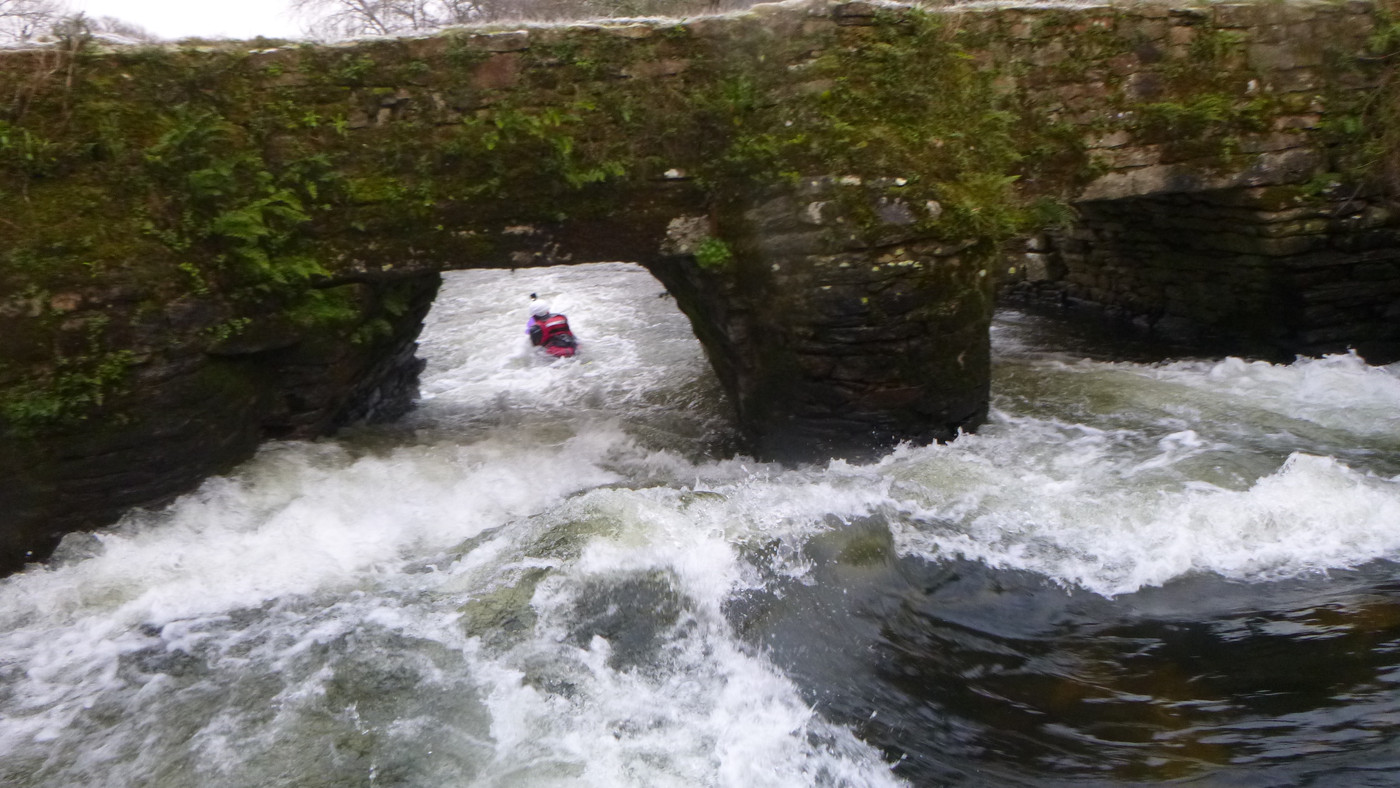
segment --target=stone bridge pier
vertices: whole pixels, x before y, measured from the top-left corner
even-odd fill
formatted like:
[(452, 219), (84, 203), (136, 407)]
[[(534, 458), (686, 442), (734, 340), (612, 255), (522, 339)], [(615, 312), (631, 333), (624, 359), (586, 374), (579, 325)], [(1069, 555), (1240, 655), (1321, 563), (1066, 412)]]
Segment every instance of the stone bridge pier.
[(1286, 362), (1298, 355), (1316, 356), (1353, 350), (1371, 363), (1384, 364), (1400, 360), (1400, 214), (1392, 200), (1352, 188), (1336, 189), (1325, 197), (1306, 193), (1306, 189), (1287, 183), (1231, 189), (1169, 192), (1079, 203), (1079, 220), (1074, 226), (1050, 232), (1031, 254), (1039, 281), (1013, 284), (1013, 291), (1132, 327), (1136, 332), (1204, 352), (1241, 355)]
[[(863, 457), (903, 440), (922, 442), (952, 439), (960, 429), (974, 430), (986, 416), (989, 380), (988, 332), (993, 294), (989, 248), (972, 242), (950, 243), (920, 236), (913, 228), (942, 209), (935, 203), (914, 204), (888, 194), (899, 190), (889, 179), (867, 183), (850, 176), (802, 179), (797, 185), (773, 188), (709, 217), (681, 217), (671, 224), (665, 248), (689, 254), (664, 258), (649, 267), (677, 298), (736, 405), (740, 427), (759, 456), (791, 460), (838, 456)], [(709, 261), (694, 239), (707, 237), (712, 222), (715, 236), (726, 241), (730, 258)]]

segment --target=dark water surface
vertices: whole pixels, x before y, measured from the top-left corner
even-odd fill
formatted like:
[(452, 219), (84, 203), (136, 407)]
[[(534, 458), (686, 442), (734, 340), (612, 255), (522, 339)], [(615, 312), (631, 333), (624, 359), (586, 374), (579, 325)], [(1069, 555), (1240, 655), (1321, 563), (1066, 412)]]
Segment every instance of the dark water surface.
[[(110, 532), (69, 538), (54, 565), (0, 580), (0, 784), (18, 786), (712, 786), (1072, 785), (1315, 786), (1400, 785), (1400, 569), (1400, 371), (1342, 356), (1278, 366), (1227, 358), (1141, 363), (1140, 348), (1093, 342), (1026, 315), (1006, 312), (997, 322), (993, 418), (981, 432), (945, 446), (904, 446), (876, 462), (785, 468), (735, 456), (727, 406), (683, 317), (641, 268), (611, 265), (452, 276), (425, 333), (425, 402), (406, 422), (322, 442), (271, 444), (252, 462), (160, 512), (135, 513)], [(524, 341), (524, 296), (533, 290), (555, 300), (584, 342), (579, 358), (550, 363)]]

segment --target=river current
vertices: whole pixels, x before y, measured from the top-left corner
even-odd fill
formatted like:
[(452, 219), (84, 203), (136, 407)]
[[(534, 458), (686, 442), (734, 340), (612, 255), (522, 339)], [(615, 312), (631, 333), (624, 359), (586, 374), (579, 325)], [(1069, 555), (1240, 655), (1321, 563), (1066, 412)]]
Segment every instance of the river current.
[[(451, 274), (425, 329), (423, 402), (406, 420), (318, 441), (269, 443), (248, 463), (159, 511), (134, 512), (109, 531), (68, 537), (52, 563), (0, 580), (0, 784), (21, 788), (89, 786), (734, 786), (1394, 786), (1400, 780), (1400, 366), (1370, 367), (1352, 355), (1274, 365), (1231, 358), (1144, 363), (1026, 315), (1005, 312), (994, 326), (994, 401), (987, 426), (946, 446), (903, 446), (876, 461), (784, 467), (736, 455), (726, 402), (683, 315), (642, 268), (613, 265)], [(583, 343), (579, 357), (551, 362), (529, 347), (523, 332), (525, 296), (535, 290), (566, 312)]]

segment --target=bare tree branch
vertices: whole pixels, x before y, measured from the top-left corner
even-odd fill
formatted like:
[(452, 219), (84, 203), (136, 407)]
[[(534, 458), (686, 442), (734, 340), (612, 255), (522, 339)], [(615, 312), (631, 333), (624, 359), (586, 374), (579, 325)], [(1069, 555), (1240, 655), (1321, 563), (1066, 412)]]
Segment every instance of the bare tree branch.
[(0, 0), (0, 44), (24, 43), (35, 39), (49, 32), (50, 28), (65, 14), (67, 9), (60, 0)]
[(308, 32), (319, 37), (334, 39), (366, 35), (390, 35), (426, 31), (452, 25), (503, 20), (555, 20), (629, 16), (693, 15), (746, 7), (754, 0), (292, 0), (292, 6), (309, 24)]
[(90, 21), (93, 33), (109, 34), (133, 41), (145, 43), (153, 43), (159, 41), (160, 37), (139, 25), (112, 16), (102, 16)]

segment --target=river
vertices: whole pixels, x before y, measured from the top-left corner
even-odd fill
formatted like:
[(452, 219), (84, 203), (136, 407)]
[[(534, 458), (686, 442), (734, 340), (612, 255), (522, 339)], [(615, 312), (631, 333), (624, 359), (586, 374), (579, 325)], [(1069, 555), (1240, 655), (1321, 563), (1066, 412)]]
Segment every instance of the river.
[[(1031, 316), (1007, 311), (994, 326), (994, 401), (987, 426), (946, 446), (903, 446), (874, 462), (781, 467), (737, 455), (725, 400), (683, 315), (642, 268), (613, 265), (450, 274), (425, 330), (423, 402), (406, 420), (318, 441), (270, 443), (252, 460), (159, 511), (134, 512), (109, 531), (67, 537), (52, 563), (0, 580), (0, 784), (16, 788), (106, 786), (1112, 786), (1169, 782), (1199, 786), (1393, 786), (1400, 777), (1400, 366), (1369, 367), (1352, 355), (1274, 365), (1229, 359), (1128, 362), (1128, 346), (1083, 339)], [(583, 340), (579, 357), (550, 362), (528, 347), (522, 329), (528, 292), (551, 298)]]

